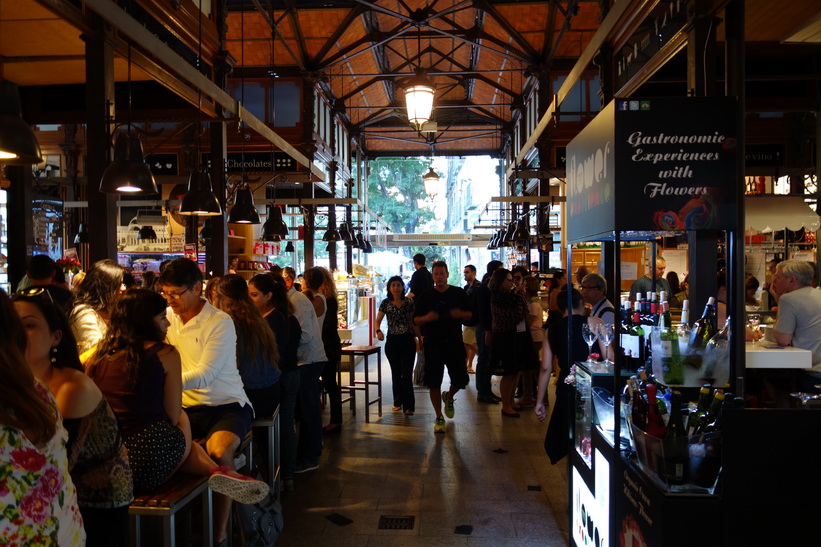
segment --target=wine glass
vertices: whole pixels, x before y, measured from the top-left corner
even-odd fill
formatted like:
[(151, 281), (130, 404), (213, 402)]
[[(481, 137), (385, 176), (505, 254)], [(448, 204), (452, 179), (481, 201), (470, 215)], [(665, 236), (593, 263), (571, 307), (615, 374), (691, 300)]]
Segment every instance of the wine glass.
[(757, 344), (758, 336), (760, 332), (761, 316), (758, 314), (748, 314), (748, 321), (750, 326), (753, 331), (753, 337), (752, 342), (754, 345)]
[(609, 369), (614, 363), (607, 358), (607, 349), (614, 338), (615, 332), (614, 325), (610, 323), (599, 324), (597, 331), (598, 339), (604, 347), (605, 357), (604, 365)]
[(595, 326), (589, 323), (584, 323), (582, 326), (582, 332), (583, 338), (587, 345), (589, 349), (588, 354), (587, 363), (592, 363), (593, 361), (591, 357), (592, 351), (592, 345), (596, 340), (598, 335)]

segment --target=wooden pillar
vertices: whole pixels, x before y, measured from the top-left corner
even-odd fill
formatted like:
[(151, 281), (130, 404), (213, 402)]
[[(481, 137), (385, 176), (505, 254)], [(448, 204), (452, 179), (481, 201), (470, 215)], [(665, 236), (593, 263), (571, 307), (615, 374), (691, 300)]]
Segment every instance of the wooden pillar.
[(102, 19), (90, 13), (97, 31), (94, 36), (84, 35), (86, 79), (86, 154), (85, 171), (87, 183), (89, 230), (91, 237), (89, 248), (89, 267), (95, 262), (107, 258), (116, 260), (118, 213), (116, 203), (118, 196), (99, 192), (99, 184), (103, 174), (112, 159), (112, 124), (114, 109), (114, 78), (113, 49)]

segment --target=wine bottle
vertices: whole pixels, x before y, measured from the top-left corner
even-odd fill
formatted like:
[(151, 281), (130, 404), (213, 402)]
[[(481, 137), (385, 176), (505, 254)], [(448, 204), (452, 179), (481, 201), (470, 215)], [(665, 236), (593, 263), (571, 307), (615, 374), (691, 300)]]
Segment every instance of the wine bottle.
[(709, 424), (714, 421), (717, 417), (725, 400), (725, 395), (721, 389), (716, 389), (711, 403), (707, 411), (700, 417), (693, 430), (692, 435), (699, 435), (705, 432)]
[(662, 310), (660, 315), (659, 326), (661, 326), (669, 329), (672, 328), (672, 317), (669, 309), (669, 305), (666, 300), (661, 302)]
[(709, 384), (704, 384), (700, 390), (700, 392), (696, 407), (690, 413), (687, 422), (688, 435), (693, 435), (701, 417), (705, 415), (708, 411), (710, 406), (710, 388)]
[(663, 467), (665, 480), (671, 485), (679, 485), (684, 483), (686, 478), (686, 470), (688, 459), (688, 448), (686, 432), (683, 421), (681, 392), (677, 391), (672, 391), (670, 415), (665, 431), (663, 447), (664, 451), (664, 463)]
[(715, 319), (715, 298), (711, 296), (705, 306), (702, 316), (697, 320), (692, 329), (689, 344), (691, 348), (703, 348), (716, 332), (714, 325)]
[(657, 398), (656, 397), (656, 384), (648, 383), (646, 387), (648, 408), (647, 419), (646, 432), (650, 435), (660, 438), (665, 435), (666, 427), (659, 411)]
[(679, 346), (679, 340), (677, 331), (671, 327), (672, 322), (668, 310), (666, 313), (666, 319), (662, 313), (661, 323), (669, 321), (669, 326), (660, 326), (659, 340), (660, 338), (659, 350), (661, 353), (659, 360), (662, 368), (661, 374), (661, 378), (666, 385), (682, 385), (684, 382), (684, 374)]
[(682, 309), (681, 314), (680, 325), (686, 325), (689, 329), (689, 300), (684, 299), (682, 303)]

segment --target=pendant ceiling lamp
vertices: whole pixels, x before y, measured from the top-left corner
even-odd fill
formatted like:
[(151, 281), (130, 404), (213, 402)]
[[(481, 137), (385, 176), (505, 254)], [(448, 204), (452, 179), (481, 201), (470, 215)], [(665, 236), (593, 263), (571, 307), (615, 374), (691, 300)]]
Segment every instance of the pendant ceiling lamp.
[(288, 228), (283, 219), (281, 207), (276, 206), (272, 206), (268, 208), (268, 217), (262, 227), (262, 237), (263, 241), (279, 241), (283, 238), (288, 237), (289, 233)]
[(409, 81), (404, 90), (409, 123), (418, 130), (421, 130), (422, 126), (430, 120), (433, 107), (434, 94), (435, 92), (433, 84), (426, 75), (425, 69), (417, 68), (415, 76)]
[(138, 240), (157, 240), (158, 238), (156, 233), (154, 229), (149, 225), (144, 225), (139, 231), (137, 237)]
[(132, 134), (130, 128), (126, 131), (120, 131), (115, 141), (114, 160), (105, 170), (98, 189), (104, 193), (125, 193), (133, 195), (151, 195), (159, 193), (153, 174), (145, 161), (142, 144), (137, 134)]
[(236, 192), (234, 204), (229, 212), (228, 223), (251, 224), (260, 224), (261, 220), (258, 212), (254, 203), (253, 194), (249, 186), (243, 181), (242, 185)]
[(364, 250), (366, 246), (365, 243), (361, 230), (357, 233), (356, 239), (356, 243), (355, 246), (361, 250), (365, 251)]
[[(253, 193), (247, 183), (245, 176), (245, 161), (244, 150), (245, 136), (241, 135), (242, 181), (235, 195), (234, 204), (229, 213), (228, 223), (251, 224), (260, 224), (260, 216), (254, 204)], [(242, 68), (241, 79), (241, 104), (244, 104), (245, 91), (244, 72), (245, 68), (244, 55), (244, 8), (241, 13), (241, 64)], [(241, 118), (238, 123), (238, 129), (241, 133), (243, 124)]]
[(151, 195), (159, 193), (156, 182), (145, 159), (142, 144), (138, 134), (132, 132), (131, 52), (131, 44), (130, 39), (128, 43), (127, 65), (128, 69), (127, 84), (127, 98), (128, 118), (126, 132), (120, 131), (115, 141), (114, 158), (104, 172), (100, 183), (99, 190), (104, 193), (125, 193), (135, 195)]
[[(199, 170), (192, 172), (189, 178), (187, 191), (183, 198), (178, 211), (179, 215), (218, 216), (222, 214), (222, 209), (218, 199), (214, 193), (210, 176), (201, 165)], [(200, 67), (202, 60), (202, 11), (201, 8), (198, 12), (198, 48), (196, 66)], [(202, 123), (199, 119), (197, 123), (199, 136), (197, 146), (197, 155), (201, 164), (202, 152)], [(198, 117), (202, 116), (202, 90), (198, 86)]]
[(513, 235), (513, 240), (516, 245), (522, 247), (526, 246), (530, 239), (530, 234), (527, 225), (526, 219), (523, 217), (518, 220), (516, 229)]
[(330, 224), (328, 228), (323, 235), (322, 240), (328, 242), (333, 242), (340, 241), (343, 239), (340, 231), (336, 229), (334, 225)]
[(425, 183), (434, 182), (438, 183), (440, 180), (440, 176), (433, 169), (431, 164), (428, 172), (424, 174), (422, 178)]
[(82, 222), (79, 226), (78, 231), (73, 241), (75, 245), (80, 244), (86, 243), (90, 243), (90, 235), (86, 224)]
[(178, 213), (182, 215), (213, 216), (217, 216), (222, 214), (222, 210), (218, 200), (214, 193), (210, 177), (205, 171), (196, 171), (191, 173), (188, 183), (187, 191), (181, 202)]
[[(414, 77), (410, 79), (404, 89), (407, 110), (409, 123), (417, 129), (417, 131), (421, 130), (423, 125), (429, 121), (432, 113), (435, 90), (433, 84), (427, 76), (425, 71), (421, 66), (417, 66)], [(418, 45), (417, 56), (419, 61), (421, 61), (422, 52), (421, 45), (421, 24), (417, 26), (418, 32)]]
[(510, 242), (506, 238), (507, 231), (504, 227), (498, 231), (498, 239), (497, 246), (500, 248), (511, 247)]
[(292, 253), (296, 251), (295, 250), (293, 243), (290, 241), (288, 241), (284, 250), (284, 252)]
[(38, 141), (31, 126), (22, 119), (22, 112), (18, 89), (16, 85), (8, 81), (0, 80), (0, 163), (19, 165), (29, 165), (43, 162), (42, 155)]
[(352, 240), (352, 236), (347, 223), (343, 222), (340, 226), (339, 231), (340, 236), (342, 241), (343, 241), (347, 244), (350, 244)]

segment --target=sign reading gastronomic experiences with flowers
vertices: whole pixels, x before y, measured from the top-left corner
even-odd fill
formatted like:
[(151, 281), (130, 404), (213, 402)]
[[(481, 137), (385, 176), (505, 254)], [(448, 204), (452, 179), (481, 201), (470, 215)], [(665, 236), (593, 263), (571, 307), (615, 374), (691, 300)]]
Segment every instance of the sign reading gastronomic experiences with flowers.
[(612, 231), (705, 230), (734, 229), (737, 225), (736, 211), (739, 183), (737, 169), (736, 100), (726, 97), (703, 98), (616, 98), (567, 146), (567, 180), (570, 241), (592, 239)]

